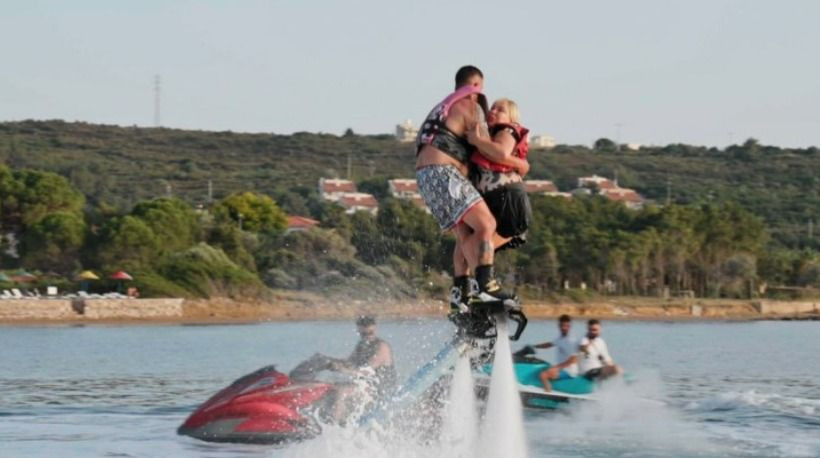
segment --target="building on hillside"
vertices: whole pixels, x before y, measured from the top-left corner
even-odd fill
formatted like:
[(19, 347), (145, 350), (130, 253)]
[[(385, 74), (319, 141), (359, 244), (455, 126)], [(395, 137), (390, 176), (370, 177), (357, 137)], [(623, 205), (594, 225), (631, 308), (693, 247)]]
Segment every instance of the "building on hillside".
[(396, 125), (396, 139), (401, 142), (414, 142), (418, 133), (419, 129), (413, 125), (412, 121), (409, 119), (400, 124)]
[(291, 215), (287, 217), (287, 227), (285, 233), (288, 233), (300, 231), (305, 231), (310, 229), (319, 225), (319, 221), (309, 218), (301, 216)]
[(641, 209), (644, 203), (644, 198), (633, 189), (623, 188), (618, 185), (617, 180), (611, 180), (595, 175), (578, 178), (578, 188), (573, 190), (573, 194), (591, 194), (600, 195), (610, 200), (614, 201), (623, 202), (629, 209)]
[(524, 183), (527, 194), (535, 194), (556, 197), (572, 198), (572, 194), (564, 192), (560, 192), (556, 185), (551, 180), (525, 180)]
[(395, 198), (408, 200), (412, 201), (415, 205), (429, 213), (429, 210), (419, 192), (417, 183), (415, 179), (392, 179), (388, 181), (388, 189), (391, 196)]
[(558, 192), (558, 188), (552, 181), (548, 180), (525, 180), (524, 183), (527, 193), (534, 194), (550, 193), (554, 192)]
[(618, 187), (617, 182), (608, 179), (594, 174), (595, 175), (584, 177), (579, 177), (577, 182), (578, 184), (578, 188), (586, 188), (595, 191), (600, 192), (606, 189), (613, 189)]
[(627, 143), (625, 146), (628, 151), (638, 151), (641, 149), (642, 145), (639, 143)]
[(350, 214), (360, 211), (365, 211), (375, 215), (378, 211), (378, 202), (372, 194), (355, 192), (343, 193), (336, 202), (340, 205), (345, 208), (345, 213)]
[(554, 148), (557, 144), (555, 138), (551, 136), (547, 135), (537, 135), (530, 137), (529, 142), (530, 147), (537, 148), (543, 148), (550, 149)]
[(388, 188), (391, 196), (398, 198), (412, 198), (419, 195), (418, 185), (415, 179), (392, 179), (388, 181)]
[(643, 207), (644, 199), (641, 195), (634, 190), (627, 188), (615, 188), (613, 189), (605, 189), (600, 192), (601, 195), (613, 201), (623, 202), (629, 209), (639, 209)]
[(319, 192), (322, 198), (333, 201), (337, 201), (344, 193), (355, 193), (357, 190), (355, 183), (350, 180), (338, 179), (320, 178), (319, 183)]

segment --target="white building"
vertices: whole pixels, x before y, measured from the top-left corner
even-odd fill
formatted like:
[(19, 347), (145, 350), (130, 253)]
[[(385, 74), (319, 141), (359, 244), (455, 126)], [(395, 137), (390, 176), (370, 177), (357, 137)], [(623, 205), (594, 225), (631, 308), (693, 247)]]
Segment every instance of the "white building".
[(373, 195), (366, 193), (352, 192), (354, 193), (344, 193), (336, 202), (345, 208), (345, 213), (350, 214), (360, 211), (365, 211), (375, 215), (378, 211), (378, 202)]
[(529, 140), (529, 145), (534, 148), (544, 148), (549, 149), (554, 148), (557, 144), (555, 138), (551, 136), (547, 135), (538, 135), (534, 136), (531, 136)]
[(336, 179), (320, 178), (319, 183), (319, 192), (323, 199), (334, 201), (338, 201), (344, 193), (355, 193), (357, 190), (355, 183), (350, 180), (340, 179)]
[(415, 179), (392, 179), (388, 181), (388, 186), (390, 194), (393, 197), (412, 201), (415, 205), (429, 213), (429, 210), (424, 202), (423, 198), (419, 194), (417, 182)]
[(412, 121), (408, 119), (404, 122), (400, 124), (396, 125), (396, 139), (401, 142), (414, 142), (418, 133), (419, 129), (413, 125)]

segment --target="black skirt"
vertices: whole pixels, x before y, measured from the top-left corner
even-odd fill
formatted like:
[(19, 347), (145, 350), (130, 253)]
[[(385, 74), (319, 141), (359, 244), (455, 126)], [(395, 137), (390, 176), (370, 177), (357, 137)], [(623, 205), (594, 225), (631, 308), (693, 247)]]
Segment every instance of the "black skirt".
[(483, 194), (482, 195), (491, 212), (496, 220), (498, 234), (506, 238), (512, 238), (511, 242), (500, 248), (514, 248), (526, 242), (526, 233), (532, 218), (532, 208), (523, 182), (518, 182), (504, 185)]

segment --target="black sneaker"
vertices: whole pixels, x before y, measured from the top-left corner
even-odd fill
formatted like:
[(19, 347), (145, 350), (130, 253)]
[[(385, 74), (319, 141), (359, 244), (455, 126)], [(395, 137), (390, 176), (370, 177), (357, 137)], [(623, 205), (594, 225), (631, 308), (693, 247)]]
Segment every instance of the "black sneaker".
[(519, 307), (519, 300), (516, 294), (503, 289), (500, 284), (496, 279), (492, 279), (483, 285), (479, 285), (479, 292), (475, 299), (481, 302), (501, 302), (508, 307)]

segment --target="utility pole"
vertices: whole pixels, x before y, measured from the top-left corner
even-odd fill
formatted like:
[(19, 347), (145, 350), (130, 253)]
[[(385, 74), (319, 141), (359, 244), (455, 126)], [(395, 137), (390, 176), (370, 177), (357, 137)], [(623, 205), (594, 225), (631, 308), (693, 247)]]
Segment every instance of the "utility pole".
[(352, 160), (351, 155), (348, 155), (347, 160), (347, 179), (350, 180), (352, 175)]
[(621, 148), (621, 132), (622, 122), (621, 124), (620, 122), (615, 124), (616, 130), (616, 151), (620, 152)]
[(210, 205), (213, 201), (213, 184), (211, 179), (208, 180), (207, 195), (207, 201)]
[(155, 75), (154, 80), (154, 127), (161, 127), (160, 109), (160, 105), (161, 85), (160, 75)]
[(668, 176), (667, 178), (666, 195), (666, 206), (669, 206), (671, 203), (671, 180)]

